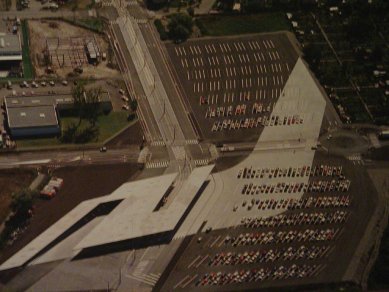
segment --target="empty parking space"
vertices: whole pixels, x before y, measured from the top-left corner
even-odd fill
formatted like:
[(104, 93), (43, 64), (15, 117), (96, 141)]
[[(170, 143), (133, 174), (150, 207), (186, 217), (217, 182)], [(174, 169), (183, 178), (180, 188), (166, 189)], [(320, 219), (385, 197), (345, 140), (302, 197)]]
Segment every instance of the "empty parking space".
[[(228, 142), (257, 139), (263, 127), (270, 124), (269, 116), (279, 96), (298, 57), (285, 34), (273, 34), (243, 37), (194, 40), (180, 45), (168, 44), (167, 48), (174, 65), (176, 75), (184, 89), (186, 98), (201, 130), (204, 139)], [(284, 116), (279, 118), (274, 117), (273, 125), (287, 125), (287, 120), (290, 119), (289, 126), (299, 122), (301, 118)], [(283, 122), (286, 117), (285, 124)]]

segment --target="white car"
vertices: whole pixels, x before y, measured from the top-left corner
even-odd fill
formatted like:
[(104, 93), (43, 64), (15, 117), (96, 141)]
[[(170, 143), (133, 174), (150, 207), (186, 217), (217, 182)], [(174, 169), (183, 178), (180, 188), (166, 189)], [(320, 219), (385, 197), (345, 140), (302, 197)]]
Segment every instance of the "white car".
[(127, 104), (123, 104), (122, 107), (122, 109), (129, 110), (129, 106)]

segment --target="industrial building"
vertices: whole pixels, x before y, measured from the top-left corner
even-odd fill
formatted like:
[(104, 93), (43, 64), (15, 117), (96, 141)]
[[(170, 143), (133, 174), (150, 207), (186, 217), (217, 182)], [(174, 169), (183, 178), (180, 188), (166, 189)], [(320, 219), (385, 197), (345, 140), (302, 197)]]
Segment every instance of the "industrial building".
[(60, 134), (60, 129), (58, 117), (54, 105), (46, 105), (44, 106), (20, 107), (7, 107), (7, 118), (8, 126), (13, 137), (40, 136), (54, 136)]
[[(4, 102), (6, 113), (7, 126), (8, 126), (12, 138), (49, 136), (55, 136), (61, 134), (61, 129), (59, 119), (59, 114), (73, 108), (73, 97), (69, 94), (63, 95), (53, 95), (31, 96), (25, 96), (17, 97), (13, 96), (5, 97)], [(108, 112), (112, 110), (112, 106), (108, 92), (103, 92), (100, 96), (99, 100), (100, 110), (104, 112)]]
[(19, 72), (20, 70), (22, 58), (22, 53), (21, 42), (19, 34), (6, 34), (2, 33), (0, 36), (0, 73), (3, 77), (7, 77), (9, 74), (9, 72)]

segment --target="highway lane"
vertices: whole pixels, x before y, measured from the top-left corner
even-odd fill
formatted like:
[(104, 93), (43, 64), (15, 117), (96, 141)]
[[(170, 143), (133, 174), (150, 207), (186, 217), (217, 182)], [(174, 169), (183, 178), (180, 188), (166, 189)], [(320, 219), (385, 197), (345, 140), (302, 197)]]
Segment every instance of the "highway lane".
[[(33, 19), (50, 18), (54, 17), (55, 18), (82, 18), (89, 17), (90, 15), (88, 11), (80, 11), (60, 10), (56, 11), (44, 10), (36, 10), (26, 9), (28, 10), (14, 11), (2, 11), (1, 14), (2, 18), (13, 18), (17, 17), (23, 19)], [(96, 14), (94, 10), (91, 14)]]
[(173, 109), (154, 63), (149, 53), (141, 33), (136, 23), (130, 18), (125, 16), (118, 19), (118, 23), (127, 47), (130, 53), (144, 90), (146, 94), (146, 97), (155, 118), (158, 122), (158, 126), (165, 142), (169, 144), (178, 141), (184, 141), (185, 137)]
[(183, 94), (172, 74), (172, 68), (169, 63), (170, 61), (163, 45), (159, 39), (152, 24), (148, 23), (138, 25), (145, 41), (148, 49), (157, 69), (162, 82), (164, 86), (171, 104), (178, 119), (182, 130), (186, 139), (196, 139), (197, 135), (194, 131), (189, 119), (189, 113), (183, 99)]
[(129, 91), (133, 93), (138, 102), (138, 110), (141, 116), (140, 117), (143, 123), (143, 127), (145, 132), (145, 135), (148, 141), (154, 141), (163, 140), (156, 121), (150, 107), (149, 103), (145, 97), (145, 93), (142, 86), (138, 75), (136, 71), (134, 63), (132, 61), (130, 53), (126, 47), (124, 38), (118, 25), (116, 24), (112, 24), (112, 29), (113, 35), (118, 45), (118, 51), (115, 47), (115, 51), (118, 57), (118, 61), (121, 65), (121, 69), (124, 77), (129, 77), (124, 79), (129, 90)]

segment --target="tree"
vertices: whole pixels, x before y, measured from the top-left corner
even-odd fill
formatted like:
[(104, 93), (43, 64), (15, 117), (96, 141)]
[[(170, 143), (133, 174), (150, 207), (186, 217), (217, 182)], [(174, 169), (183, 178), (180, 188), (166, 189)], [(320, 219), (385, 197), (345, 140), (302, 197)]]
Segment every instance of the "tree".
[(191, 6), (187, 8), (188, 15), (189, 14), (192, 18), (194, 15), (194, 8)]
[(137, 110), (138, 104), (137, 100), (133, 99), (132, 101), (131, 99), (130, 106), (131, 110), (134, 112)]
[(78, 128), (81, 124), (85, 109), (85, 100), (84, 95), (85, 89), (83, 85), (83, 84), (78, 83), (75, 87), (72, 87), (72, 91), (71, 91), (73, 99), (73, 106), (76, 113), (79, 118), (78, 124), (77, 126)]
[(84, 118), (89, 121), (93, 128), (96, 124), (98, 116), (100, 113), (100, 109), (99, 100), (102, 93), (102, 89), (103, 88), (99, 87), (97, 88), (93, 88), (89, 90), (85, 91), (85, 95), (86, 111), (85, 109), (84, 114), (83, 118)]
[(12, 200), (10, 205), (11, 209), (15, 214), (19, 213), (20, 214), (27, 214), (30, 209), (32, 208), (35, 194), (36, 193), (30, 190), (31, 189), (25, 188), (27, 189), (22, 189), (21, 191), (12, 194)]
[(177, 42), (179, 42), (187, 40), (191, 34), (193, 30), (193, 21), (191, 17), (189, 15), (181, 13), (177, 13), (172, 15), (169, 21), (168, 26), (169, 34), (170, 38), (176, 41)]

